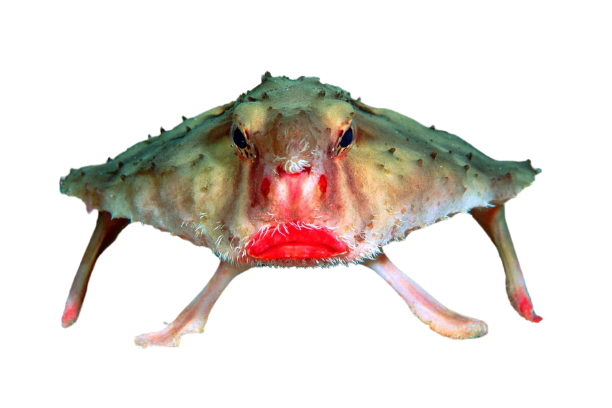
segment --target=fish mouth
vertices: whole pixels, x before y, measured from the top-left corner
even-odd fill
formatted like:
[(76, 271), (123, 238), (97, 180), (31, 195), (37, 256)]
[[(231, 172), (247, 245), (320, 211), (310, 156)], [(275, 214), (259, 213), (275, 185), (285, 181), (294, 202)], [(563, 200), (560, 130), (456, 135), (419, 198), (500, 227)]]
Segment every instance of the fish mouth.
[(253, 243), (247, 250), (248, 255), (254, 258), (265, 260), (284, 259), (317, 259), (328, 258), (346, 253), (348, 249), (348, 245), (336, 237), (332, 230), (321, 226), (315, 226), (297, 223), (283, 223), (260, 230), (251, 237)]

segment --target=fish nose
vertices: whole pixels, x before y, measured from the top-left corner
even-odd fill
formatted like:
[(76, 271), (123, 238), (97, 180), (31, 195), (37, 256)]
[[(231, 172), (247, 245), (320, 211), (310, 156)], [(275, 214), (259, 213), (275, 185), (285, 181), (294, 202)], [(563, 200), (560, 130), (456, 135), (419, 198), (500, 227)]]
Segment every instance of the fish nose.
[[(307, 167), (302, 170), (298, 172), (290, 173), (286, 171), (280, 166), (277, 167), (277, 172), (280, 178), (287, 181), (292, 183), (295, 187), (300, 188), (300, 186), (311, 187), (307, 184), (316, 183), (320, 194), (324, 194), (327, 190), (327, 178), (325, 174), (315, 175), (311, 175), (311, 168)], [(293, 180), (298, 180), (297, 183)]]
[(311, 166), (301, 168), (300, 170), (288, 171), (286, 170), (284, 166), (279, 165), (276, 169), (277, 174), (280, 178), (289, 177), (293, 177), (298, 176), (303, 173), (310, 174), (311, 170)]
[(312, 191), (312, 180), (310, 180), (311, 168), (307, 166), (299, 171), (289, 172), (282, 166), (278, 166), (277, 169), (277, 191), (279, 195), (279, 199), (283, 200), (288, 206), (299, 205), (301, 201), (309, 201)]
[(280, 216), (282, 214), (293, 220), (301, 220), (312, 217), (314, 209), (318, 207), (322, 200), (328, 189), (326, 176), (322, 174), (316, 174), (309, 166), (298, 172), (291, 173), (286, 171), (279, 166), (274, 176), (268, 176), (264, 178), (261, 184), (261, 193), (275, 209), (276, 216)]

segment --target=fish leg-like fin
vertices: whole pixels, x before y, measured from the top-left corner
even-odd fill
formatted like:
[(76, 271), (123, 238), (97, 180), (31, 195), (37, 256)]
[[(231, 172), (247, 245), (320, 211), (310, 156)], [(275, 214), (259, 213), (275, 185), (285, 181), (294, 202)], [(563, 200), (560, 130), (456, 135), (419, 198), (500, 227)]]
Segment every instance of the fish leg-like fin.
[(99, 211), (97, 223), (89, 243), (84, 254), (72, 284), (62, 317), (62, 326), (66, 328), (74, 324), (77, 320), (81, 310), (87, 290), (89, 280), (98, 257), (113, 243), (119, 234), (126, 226), (130, 224), (130, 220), (122, 218), (113, 218), (109, 212), (103, 211)]
[(249, 266), (235, 266), (223, 261), (221, 261), (217, 270), (205, 287), (183, 311), (179, 315), (174, 321), (161, 331), (140, 335), (135, 338), (135, 344), (143, 348), (150, 346), (178, 347), (180, 342), (181, 336), (191, 333), (202, 333), (211, 310), (223, 291), (236, 276), (249, 269)]
[(531, 299), (527, 290), (525, 282), (513, 244), (505, 218), (505, 208), (503, 204), (498, 206), (486, 208), (475, 208), (470, 213), (484, 230), (488, 235), (496, 247), (503, 264), (506, 276), (506, 288), (509, 299), (514, 309), (523, 317), (527, 320), (533, 322), (539, 322), (543, 319), (535, 313)]
[(440, 335), (454, 339), (466, 339), (482, 337), (487, 334), (488, 328), (485, 322), (458, 314), (442, 305), (416, 283), (400, 271), (384, 254), (380, 254), (375, 260), (365, 260), (364, 265), (375, 271), (380, 276), (405, 300), (413, 314), (434, 331)]

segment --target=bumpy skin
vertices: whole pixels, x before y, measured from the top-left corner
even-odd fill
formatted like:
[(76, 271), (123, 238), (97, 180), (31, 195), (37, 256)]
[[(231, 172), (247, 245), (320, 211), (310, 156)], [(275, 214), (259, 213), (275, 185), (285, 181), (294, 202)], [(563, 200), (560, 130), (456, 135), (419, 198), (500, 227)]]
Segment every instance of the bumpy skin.
[(393, 287), (408, 304), (411, 310), (434, 331), (451, 338), (475, 338), (487, 333), (486, 323), (448, 310), (395, 267), (380, 251), (391, 240), (402, 240), (410, 232), (463, 212), (471, 212), (496, 245), (506, 270), (509, 300), (526, 320), (542, 320), (534, 312), (504, 218), (503, 204), (533, 182), (539, 170), (524, 162), (498, 161), (491, 159), (455, 135), (424, 126), (393, 111), (369, 107), (338, 87), (322, 84), (315, 78), (272, 77), (266, 72), (260, 85), (232, 102), (186, 120), (173, 129), (139, 143), (104, 164), (73, 170), (60, 183), (62, 193), (83, 199), (88, 208), (101, 211), (97, 227), (72, 290), (64, 317), (71, 325), (77, 319), (85, 294), (88, 279), (103, 242), (111, 242), (125, 225), (116, 228), (116, 219), (139, 221), (176, 235), (197, 245), (210, 247), (222, 262), (211, 282), (166, 330), (137, 337), (138, 345), (178, 345), (182, 334), (201, 331), (213, 304), (233, 277), (255, 265), (292, 266), (324, 266), (363, 261)]
[[(142, 222), (179, 236), (195, 244), (211, 248), (221, 259), (240, 264), (277, 264), (298, 266), (360, 261), (374, 256), (388, 241), (402, 239), (410, 232), (472, 208), (504, 203), (532, 182), (536, 173), (529, 162), (502, 162), (491, 159), (461, 139), (447, 132), (431, 129), (393, 111), (368, 107), (339, 88), (321, 84), (317, 78), (288, 79), (263, 76), (263, 83), (233, 102), (187, 120), (171, 130), (137, 144), (105, 164), (73, 170), (61, 183), (61, 192), (82, 199), (88, 207), (109, 212), (114, 216)], [(325, 260), (292, 259), (266, 261), (250, 256), (248, 249), (256, 233), (286, 223), (331, 229), (350, 248), (345, 253)], [(348, 151), (334, 157), (339, 137), (350, 125), (355, 129), (354, 140)], [(231, 132), (237, 126), (249, 136), (249, 151), (244, 154), (233, 144)], [(321, 175), (327, 184), (323, 190), (320, 185)], [(300, 191), (290, 196), (295, 191), (294, 184), (299, 184)]]

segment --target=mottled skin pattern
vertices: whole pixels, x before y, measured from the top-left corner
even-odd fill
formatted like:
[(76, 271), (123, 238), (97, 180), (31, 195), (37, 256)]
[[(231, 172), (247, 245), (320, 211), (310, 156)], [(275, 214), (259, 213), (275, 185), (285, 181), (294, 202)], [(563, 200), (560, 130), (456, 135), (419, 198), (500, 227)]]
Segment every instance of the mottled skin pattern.
[[(89, 208), (101, 211), (97, 231), (114, 231), (110, 241), (126, 226), (115, 220), (139, 221), (172, 233), (197, 245), (210, 247), (221, 260), (219, 276), (232, 276), (215, 286), (215, 278), (208, 284), (219, 294), (234, 276), (254, 265), (297, 266), (331, 265), (363, 262), (380, 274), (405, 298), (414, 313), (440, 334), (458, 339), (486, 335), (486, 323), (456, 314), (466, 321), (451, 324), (450, 332), (438, 328), (452, 320), (451, 311), (439, 312), (439, 323), (418, 313), (418, 308), (437, 309), (430, 296), (391, 265), (380, 248), (392, 240), (401, 240), (410, 232), (462, 212), (481, 211), (480, 219), (472, 213), (497, 245), (510, 281), (518, 279), (518, 292), (529, 300), (513, 249), (502, 253), (503, 245), (513, 247), (508, 233), (495, 241), (490, 230), (504, 226), (503, 204), (533, 182), (538, 171), (528, 162), (494, 161), (455, 135), (426, 127), (393, 111), (369, 107), (338, 87), (322, 84), (315, 78), (272, 77), (266, 72), (260, 85), (232, 102), (186, 120), (173, 129), (139, 143), (104, 164), (73, 170), (61, 182), (61, 192), (82, 199)], [(176, 319), (174, 331), (137, 337), (138, 345), (177, 345), (183, 333), (201, 331), (214, 300), (204, 309), (206, 290)], [(88, 248), (90, 261), (81, 268), (88, 270), (80, 299), (69, 297), (63, 323), (68, 327), (77, 319), (93, 264), (108, 243), (99, 250)], [(515, 308), (529, 320), (538, 321), (530, 301), (524, 306), (508, 292)], [(398, 278), (410, 290), (403, 294), (391, 281)], [(415, 301), (410, 292), (429, 296)], [(190, 328), (200, 313), (198, 329)]]

